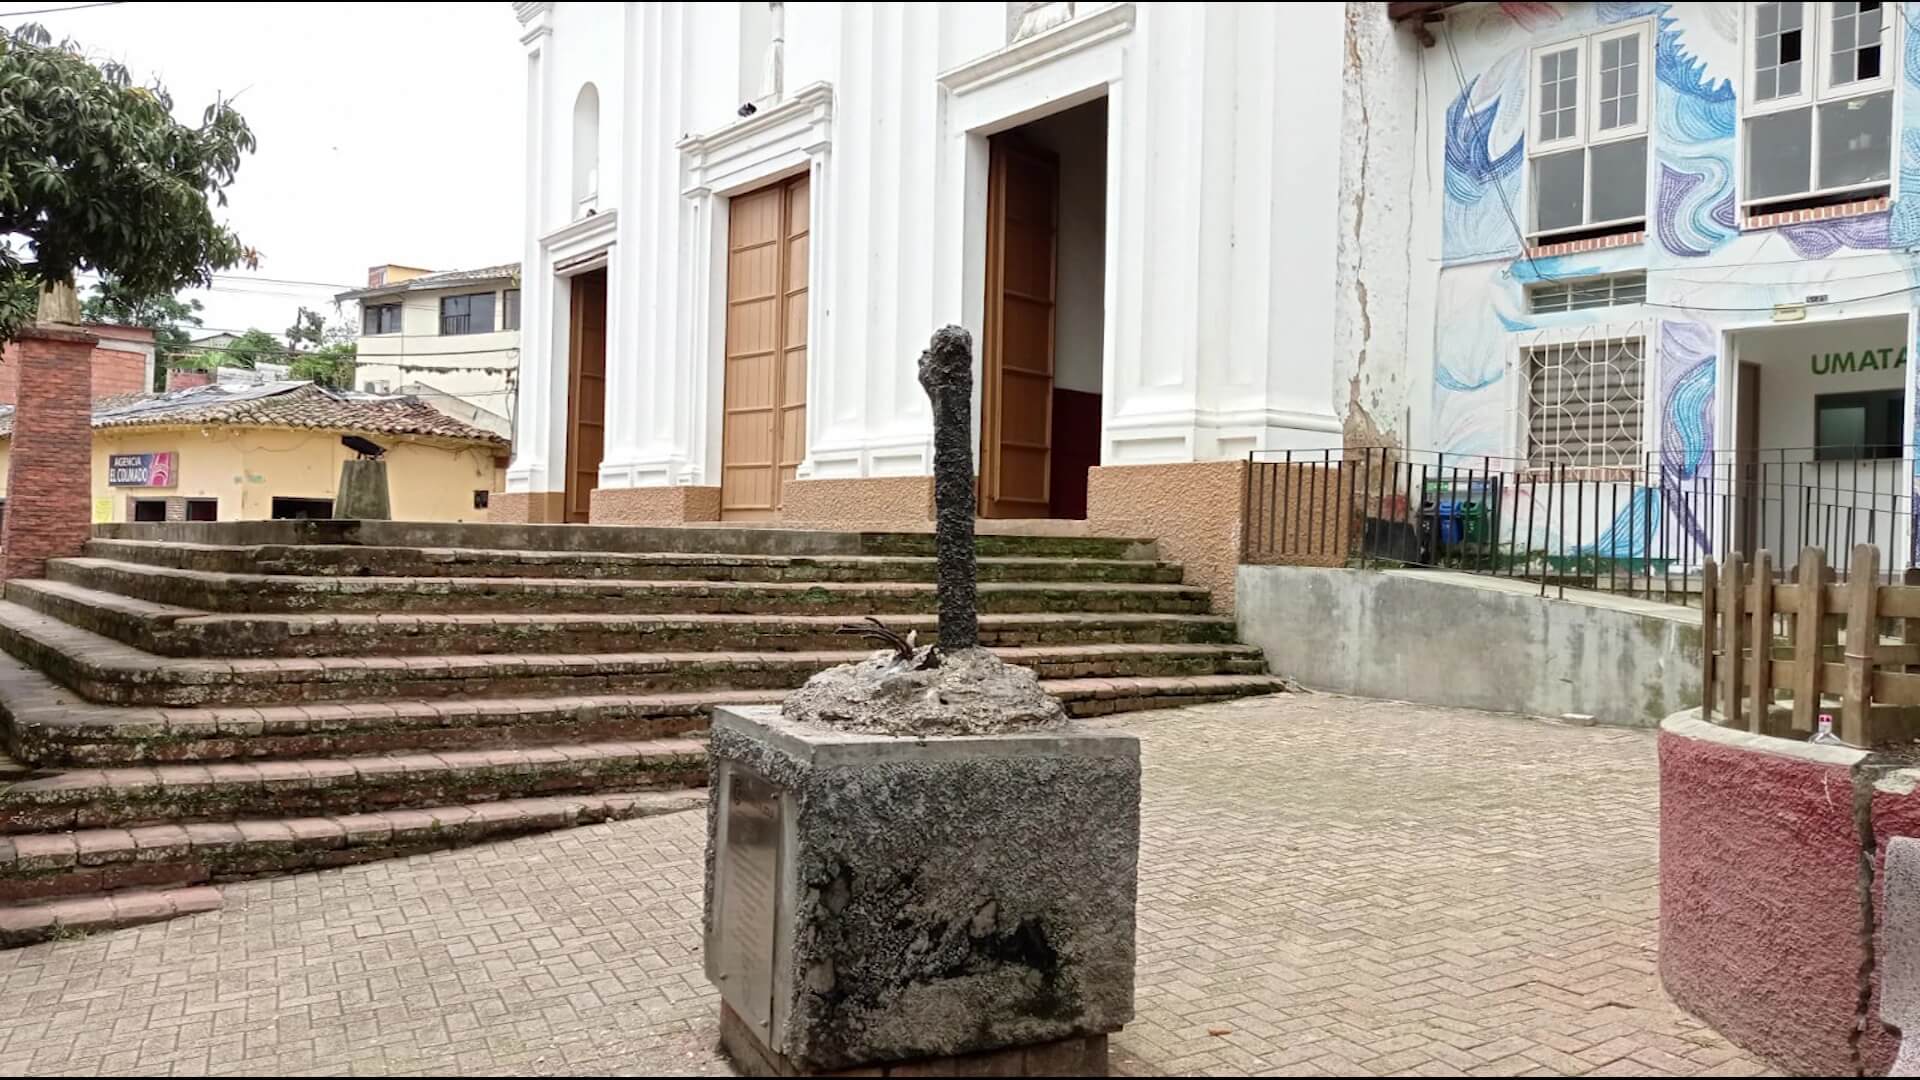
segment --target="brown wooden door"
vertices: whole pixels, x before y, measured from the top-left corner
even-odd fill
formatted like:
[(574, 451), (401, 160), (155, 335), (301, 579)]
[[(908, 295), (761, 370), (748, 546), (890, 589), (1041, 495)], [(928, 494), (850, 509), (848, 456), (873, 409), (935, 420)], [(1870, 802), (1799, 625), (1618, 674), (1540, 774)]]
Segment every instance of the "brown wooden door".
[(783, 485), (793, 478), (806, 450), (806, 381), (808, 326), (809, 179), (803, 175), (730, 200), (720, 514), (728, 520), (774, 519), (780, 515)]
[(1055, 345), (1058, 163), (1054, 156), (999, 137), (991, 143), (987, 217), (987, 271), (983, 360), (981, 498), (982, 517), (1047, 517), (1052, 507), (1050, 486)]
[(570, 286), (569, 381), (566, 478), (566, 521), (585, 522), (590, 518), (590, 495), (596, 486), (604, 449), (606, 349), (607, 271), (600, 269), (574, 276)]
[(1761, 472), (1758, 459), (1758, 444), (1761, 398), (1761, 369), (1758, 363), (1742, 362), (1738, 365), (1736, 388), (1737, 427), (1736, 440), (1736, 463), (1740, 477), (1739, 488), (1740, 508), (1735, 547), (1750, 560), (1759, 548), (1761, 496)]

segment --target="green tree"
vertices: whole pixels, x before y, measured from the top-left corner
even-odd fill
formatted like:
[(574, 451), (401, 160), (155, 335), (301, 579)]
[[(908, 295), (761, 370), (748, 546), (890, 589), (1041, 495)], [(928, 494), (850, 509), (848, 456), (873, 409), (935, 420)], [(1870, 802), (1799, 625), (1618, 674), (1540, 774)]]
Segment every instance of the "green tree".
[(174, 294), (136, 295), (112, 278), (101, 278), (81, 303), (82, 318), (88, 322), (147, 328), (153, 330), (156, 344), (155, 390), (164, 389), (167, 370), (179, 365), (192, 335), (189, 329), (202, 326), (202, 302), (197, 299), (182, 300)]
[(290, 364), (290, 374), (297, 379), (309, 380), (322, 385), (342, 389), (352, 389), (355, 377), (357, 348), (353, 342), (336, 342), (327, 343), (312, 351), (300, 354)]
[(217, 366), (235, 366), (254, 369), (261, 363), (277, 363), (286, 361), (289, 357), (289, 350), (273, 335), (263, 330), (255, 328), (248, 330), (226, 346)]
[(351, 328), (340, 324), (328, 325), (323, 313), (300, 306), (294, 323), (286, 332), (287, 347), (294, 354), (290, 363), (290, 373), (294, 378), (312, 381), (330, 387), (350, 389), (354, 383), (357, 348)]
[(242, 116), (223, 100), (206, 107), (198, 126), (179, 123), (172, 114), (174, 101), (162, 85), (135, 86), (124, 65), (89, 61), (74, 42), (53, 43), (45, 28), (28, 23), (0, 38), (0, 339), (10, 338), (35, 318), (43, 291), (71, 284), (77, 271), (90, 270), (112, 279), (133, 296), (171, 296), (182, 287), (210, 284), (213, 271), (258, 259), (213, 213), (256, 140)]
[(322, 313), (311, 310), (303, 305), (298, 310), (294, 324), (287, 329), (285, 336), (290, 349), (296, 351), (306, 349), (317, 348), (325, 342), (327, 337), (326, 321)]

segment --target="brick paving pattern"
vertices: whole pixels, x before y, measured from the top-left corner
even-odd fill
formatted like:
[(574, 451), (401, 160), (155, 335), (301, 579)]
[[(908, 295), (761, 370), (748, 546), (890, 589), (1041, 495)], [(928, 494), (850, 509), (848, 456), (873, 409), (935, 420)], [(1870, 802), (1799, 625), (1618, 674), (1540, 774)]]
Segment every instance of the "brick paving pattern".
[[(1113, 1041), (1115, 1071), (1139, 1074), (1757, 1074), (1764, 1068), (1665, 1001), (1655, 977), (1656, 807), (1653, 739), (1646, 733), (1571, 728), (1477, 713), (1315, 695), (1256, 699), (1125, 718), (1147, 740), (1138, 1019)], [(221, 912), (0, 953), (0, 1074), (101, 1073), (189, 1074), (298, 1073), (718, 1074), (716, 1001), (700, 972), (697, 927), (704, 828), (700, 814), (686, 813), (582, 828), (469, 849), (228, 887)]]

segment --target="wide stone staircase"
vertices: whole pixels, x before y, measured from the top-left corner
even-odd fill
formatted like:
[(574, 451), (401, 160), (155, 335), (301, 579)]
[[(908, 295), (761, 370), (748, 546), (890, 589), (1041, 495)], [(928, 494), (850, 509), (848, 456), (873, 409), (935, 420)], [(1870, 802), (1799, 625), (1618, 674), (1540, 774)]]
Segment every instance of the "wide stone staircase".
[[(0, 940), (29, 934), (48, 898), (90, 896), (164, 916), (153, 891), (260, 874), (353, 863), (530, 831), (685, 809), (704, 801), (707, 712), (716, 704), (773, 701), (816, 671), (870, 651), (837, 629), (869, 615), (928, 639), (934, 629), (931, 538), (923, 534), (270, 522), (104, 528), (82, 557), (53, 561), (45, 579), (7, 582), (0, 608), (0, 772)], [(1283, 690), (1256, 649), (1233, 642), (1234, 625), (1144, 539), (1012, 535), (979, 538), (983, 644), (1035, 671), (1076, 716), (1163, 707)]]

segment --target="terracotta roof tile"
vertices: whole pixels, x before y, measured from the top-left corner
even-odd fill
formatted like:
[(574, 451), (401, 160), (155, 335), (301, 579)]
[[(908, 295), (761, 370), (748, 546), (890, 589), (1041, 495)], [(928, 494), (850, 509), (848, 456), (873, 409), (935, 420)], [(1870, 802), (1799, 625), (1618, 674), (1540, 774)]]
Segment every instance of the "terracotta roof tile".
[[(94, 403), (93, 428), (213, 425), (308, 429), (446, 438), (506, 447), (505, 438), (455, 419), (412, 396), (375, 394), (329, 389), (310, 382), (281, 382), (250, 386), (206, 385), (156, 394), (137, 394), (103, 398)], [(11, 437), (14, 408), (0, 405), (0, 437)]]

